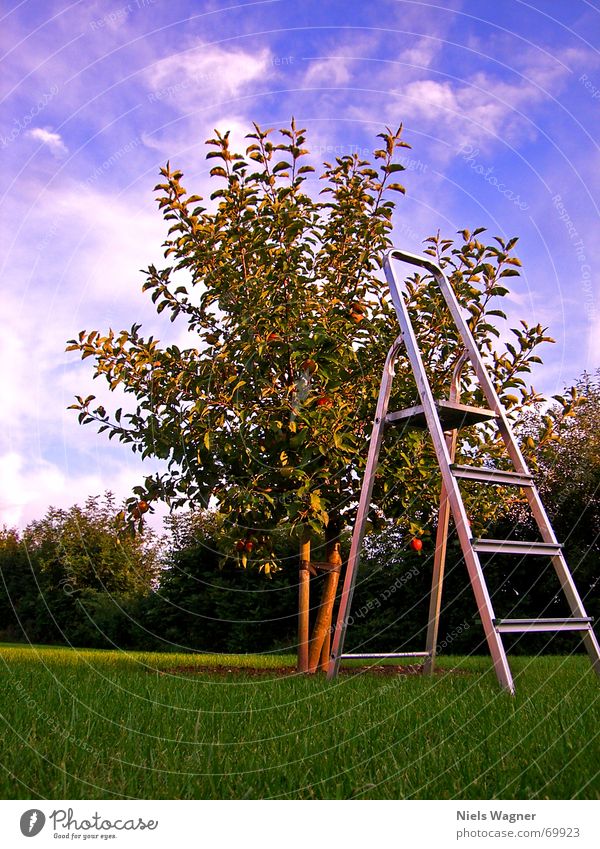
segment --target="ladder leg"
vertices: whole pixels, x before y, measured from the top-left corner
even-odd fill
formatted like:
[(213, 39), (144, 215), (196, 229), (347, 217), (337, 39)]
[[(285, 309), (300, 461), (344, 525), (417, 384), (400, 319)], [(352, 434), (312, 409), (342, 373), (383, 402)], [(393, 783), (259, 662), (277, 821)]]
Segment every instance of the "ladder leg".
[[(568, 603), (572, 616), (586, 618), (587, 614), (564, 555), (562, 553), (552, 557), (552, 564)], [(557, 543), (557, 539), (536, 486), (525, 491), (528, 503), (541, 535), (544, 542)], [(582, 638), (593, 668), (596, 674), (600, 677), (600, 646), (593, 630), (590, 625), (589, 631), (582, 632)], [(508, 448), (514, 440), (513, 433), (500, 428), (504, 441)]]
[(352, 537), (350, 550), (334, 635), (327, 676), (329, 681), (337, 676), (348, 623), (348, 618), (355, 586), (360, 556), (370, 504), (387, 411), (394, 373), (394, 365), (403, 338), (399, 336), (391, 347), (386, 359), (369, 446), (369, 450)]
[(589, 630), (582, 632), (582, 639), (591, 663), (593, 669), (597, 676), (600, 677), (600, 646), (593, 630), (591, 626), (590, 626)]
[(479, 614), (482, 621), (484, 632), (498, 680), (502, 688), (514, 695), (514, 685), (508, 661), (501, 637), (494, 626), (494, 612), (478, 557), (467, 542), (462, 548), (470, 578), (476, 599)]
[(590, 625), (589, 630), (582, 633), (582, 639), (590, 660), (593, 669), (598, 677), (600, 677), (600, 646), (593, 630)]
[[(568, 602), (573, 617), (587, 617), (584, 605), (575, 584), (564, 555), (560, 554), (552, 557), (552, 563)], [(582, 632), (582, 639), (595, 673), (600, 677), (600, 646), (591, 625), (589, 630)]]
[[(514, 695), (514, 684), (501, 636), (493, 625), (494, 613), (479, 559), (473, 550), (463, 524), (458, 530), (471, 584), (475, 595), (479, 613), (497, 677), (501, 686)], [(432, 674), (435, 668), (435, 661), (447, 543), (448, 530), (451, 507), (450, 499), (443, 483), (442, 488), (433, 573), (432, 592), (430, 602), (426, 649), (428, 653), (424, 666), (424, 672)], [(450, 458), (454, 458), (456, 447), (456, 430), (446, 439)]]

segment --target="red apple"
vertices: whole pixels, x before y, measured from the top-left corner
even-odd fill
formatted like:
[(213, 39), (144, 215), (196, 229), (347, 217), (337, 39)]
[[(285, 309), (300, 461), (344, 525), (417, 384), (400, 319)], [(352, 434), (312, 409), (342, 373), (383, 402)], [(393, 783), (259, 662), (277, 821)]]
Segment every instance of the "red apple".
[(358, 324), (362, 321), (366, 312), (366, 305), (359, 303), (353, 303), (350, 308), (350, 316), (351, 320)]
[(245, 548), (245, 542), (242, 540), (238, 540), (235, 544), (235, 550), (239, 552), (244, 550)]
[(251, 540), (247, 540), (244, 547), (246, 552), (251, 553), (254, 547), (254, 543)]
[(134, 507), (132, 511), (134, 518), (140, 519), (144, 513), (148, 511), (149, 507), (149, 503), (145, 501), (141, 500)]
[(318, 367), (317, 363), (313, 360), (309, 358), (302, 363), (301, 366), (302, 371), (308, 372), (312, 375), (317, 371)]
[(417, 552), (421, 551), (423, 547), (423, 543), (421, 539), (417, 538), (413, 538), (410, 543), (411, 548), (416, 552)]

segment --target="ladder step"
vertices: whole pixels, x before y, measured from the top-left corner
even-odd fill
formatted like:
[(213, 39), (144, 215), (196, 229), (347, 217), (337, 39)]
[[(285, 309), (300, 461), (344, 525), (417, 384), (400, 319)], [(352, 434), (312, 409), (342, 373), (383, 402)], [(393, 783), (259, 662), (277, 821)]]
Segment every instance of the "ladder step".
[(342, 659), (379, 659), (390, 658), (413, 657), (429, 657), (431, 652), (401, 652), (399, 653), (351, 653), (343, 654), (339, 657)]
[(494, 625), (497, 631), (502, 633), (546, 632), (571, 631), (582, 631), (590, 629), (593, 619), (590, 617), (572, 618), (519, 619), (494, 619)]
[(465, 466), (452, 464), (450, 468), (455, 477), (460, 478), (486, 482), (494, 484), (512, 485), (525, 487), (529, 487), (533, 486), (533, 475), (516, 472), (505, 471), (492, 468), (469, 466)]
[[(491, 410), (485, 408), (473, 407), (441, 399), (434, 402), (436, 407), (442, 428), (445, 431), (457, 429), (497, 418), (496, 414)], [(389, 425), (402, 425), (414, 428), (426, 428), (427, 424), (423, 405), (419, 405), (400, 411), (391, 413), (386, 416), (385, 423)]]
[(549, 556), (560, 554), (563, 547), (559, 544), (537, 542), (506, 540), (482, 539), (472, 539), (472, 547), (474, 551), (485, 553), (498, 553)]

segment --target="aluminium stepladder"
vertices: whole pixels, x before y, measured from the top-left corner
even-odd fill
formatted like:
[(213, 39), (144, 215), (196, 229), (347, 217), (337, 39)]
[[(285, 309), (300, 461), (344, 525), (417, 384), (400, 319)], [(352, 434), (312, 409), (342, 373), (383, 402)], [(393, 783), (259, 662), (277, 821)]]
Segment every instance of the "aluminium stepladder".
[[(336, 678), (341, 660), (355, 658), (424, 657), (424, 671), (433, 671), (439, 620), (448, 520), (452, 516), (498, 681), (503, 688), (514, 695), (514, 685), (502, 639), (502, 633), (579, 631), (595, 671), (600, 677), (600, 648), (567, 564), (522, 453), (453, 290), (443, 272), (430, 258), (391, 248), (385, 256), (384, 269), (401, 331), (388, 353), (383, 373), (337, 619), (328, 669), (328, 679)], [(343, 650), (378, 460), (385, 428), (396, 423), (426, 427), (431, 435), (442, 478), (442, 486), (426, 645), (426, 652), (344, 654)], [(394, 259), (421, 268), (431, 275), (439, 287), (464, 345), (464, 351), (454, 370), (449, 400), (434, 400), (408, 311), (394, 271)], [(570, 617), (529, 619), (496, 619), (478, 554), (497, 552), (527, 556), (545, 556), (550, 558), (571, 611)], [(458, 483), (458, 479), (469, 479), (492, 485), (515, 486), (523, 490), (543, 542), (527, 542), (473, 538)], [(513, 472), (478, 466), (460, 466), (453, 463), (458, 427), (494, 420), (513, 466)], [(388, 413), (395, 363), (403, 345), (410, 362), (421, 404), (396, 413)], [(489, 409), (468, 407), (459, 403), (460, 370), (466, 361), (470, 362)]]

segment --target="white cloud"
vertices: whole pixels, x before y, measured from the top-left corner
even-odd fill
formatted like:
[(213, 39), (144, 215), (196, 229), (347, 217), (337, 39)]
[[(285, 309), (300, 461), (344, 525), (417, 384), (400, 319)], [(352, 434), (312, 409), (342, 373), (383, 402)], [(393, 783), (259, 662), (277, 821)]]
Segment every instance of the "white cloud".
[(476, 140), (478, 144), (490, 143), (500, 138), (504, 141), (514, 142), (517, 136), (530, 135), (535, 131), (535, 125), (529, 123), (524, 110), (543, 98), (543, 93), (530, 84), (521, 82), (511, 83), (496, 80), (483, 74), (478, 74), (467, 84), (427, 79), (413, 81), (397, 92), (402, 98), (403, 112), (424, 126), (434, 125), (439, 128), (439, 136), (446, 136), (453, 145), (466, 139)]
[(10, 452), (0, 457), (2, 472), (0, 479), (0, 524), (10, 527), (22, 525), (27, 513), (31, 511), (25, 522), (34, 516), (37, 507), (41, 508), (41, 512), (45, 512), (46, 507), (60, 492), (65, 490), (65, 480), (56, 467), (49, 463), (41, 463), (34, 469), (26, 472), (23, 458), (17, 452)]
[(248, 107), (245, 101), (236, 104), (236, 99), (249, 92), (254, 93), (264, 83), (267, 90), (273, 79), (285, 72), (286, 68), (277, 65), (277, 59), (267, 47), (254, 51), (246, 51), (240, 48), (227, 49), (217, 45), (207, 46), (203, 45), (173, 54), (147, 67), (144, 74), (148, 102), (160, 106), (162, 115), (166, 106), (185, 116), (185, 120), (166, 122), (161, 119), (155, 131), (142, 133), (142, 141), (147, 148), (158, 151), (185, 172), (207, 170), (205, 139), (213, 136), (215, 127), (222, 131), (230, 130), (231, 146), (244, 151), (249, 143), (244, 137), (252, 128), (251, 119), (244, 114)]
[(45, 322), (48, 318), (48, 309), (59, 312), (65, 311), (72, 319), (80, 312), (85, 313), (87, 302), (102, 301), (108, 314), (117, 316), (133, 302), (140, 302), (139, 294), (143, 279), (140, 269), (152, 262), (161, 263), (163, 255), (161, 248), (167, 228), (154, 202), (151, 177), (145, 190), (139, 188), (127, 195), (118, 195), (76, 182), (64, 182), (57, 193), (45, 192), (36, 198), (32, 196), (23, 199), (23, 216), (16, 216), (20, 227), (14, 234), (15, 243), (6, 265), (17, 269), (27, 284), (20, 294), (38, 292), (36, 299), (29, 303), (25, 319), (34, 323), (39, 311)]
[[(167, 321), (158, 319), (148, 296), (141, 292), (143, 276), (138, 270), (153, 262), (161, 266), (165, 225), (151, 201), (141, 206), (127, 197), (117, 198), (74, 183), (54, 195), (42, 195), (21, 217), (29, 238), (20, 237), (7, 262), (23, 285), (4, 294), (4, 306), (8, 319), (0, 336), (0, 358), (11, 367), (4, 370), (0, 384), (0, 453), (47, 457), (57, 452), (76, 466), (83, 460), (93, 462), (96, 449), (103, 441), (89, 429), (78, 429), (74, 412), (65, 412), (75, 393), (97, 395), (111, 410), (115, 401), (102, 381), (92, 381), (92, 368), (88, 361), (77, 369), (78, 354), (65, 352), (65, 343), (83, 328), (105, 331), (111, 326), (118, 330), (140, 321), (146, 334), (154, 333), (162, 339), (178, 330)], [(54, 478), (42, 470), (45, 488), (51, 493)], [(36, 464), (45, 462), (34, 458)]]
[(440, 53), (443, 42), (439, 39), (430, 37), (428, 38), (421, 38), (415, 41), (413, 45), (400, 53), (399, 59), (408, 64), (416, 66), (420, 68), (426, 68), (430, 66), (433, 60)]
[(153, 91), (155, 99), (162, 100), (171, 99), (196, 102), (200, 98), (205, 101), (208, 93), (215, 102), (225, 98), (235, 97), (249, 85), (264, 78), (272, 68), (270, 49), (266, 48), (256, 52), (250, 52), (239, 49), (226, 49), (219, 46), (208, 46), (203, 45), (176, 53), (155, 63), (146, 70), (146, 78)]
[(401, 92), (408, 98), (414, 100), (412, 107), (413, 113), (420, 114), (425, 117), (431, 114), (431, 109), (442, 109), (454, 113), (458, 110), (458, 99), (450, 83), (446, 82), (440, 83), (433, 80), (420, 80), (408, 84)]
[(44, 145), (48, 147), (52, 154), (57, 158), (61, 158), (67, 155), (68, 149), (64, 143), (60, 134), (51, 131), (45, 128), (35, 128), (27, 132), (28, 136), (40, 142)]
[[(585, 367), (589, 370), (595, 370), (600, 368), (600, 290), (597, 285), (597, 276), (594, 274), (594, 279), (595, 289), (590, 291), (583, 291), (583, 313), (588, 329), (588, 359)], [(581, 307), (581, 300), (578, 300), (577, 307), (579, 311)]]
[[(16, 452), (9, 452), (0, 456), (0, 466), (3, 472), (0, 478), (0, 526), (23, 528), (31, 521), (42, 518), (50, 505), (57, 508), (68, 508), (76, 503), (82, 505), (89, 496), (99, 495), (110, 489), (118, 503), (131, 496), (133, 487), (144, 479), (137, 464), (105, 464), (93, 472), (85, 474), (67, 474), (55, 464), (41, 458), (33, 461)], [(162, 517), (167, 513), (166, 509), (161, 506), (156, 515), (150, 518), (150, 524), (159, 530)]]
[[(26, 414), (29, 402), (25, 387), (31, 388), (31, 382), (25, 381), (27, 369), (21, 367), (28, 365), (29, 357), (27, 349), (27, 336), (16, 328), (9, 325), (4, 327), (0, 339), (0, 360), (5, 364), (10, 363), (10, 367), (3, 369), (0, 384), (0, 423), (8, 424), (12, 421), (19, 420), (21, 416)], [(25, 331), (25, 326), (21, 329)]]
[(332, 56), (332, 57), (312, 61), (309, 66), (303, 80), (303, 87), (307, 88), (330, 87), (334, 87), (346, 85), (351, 79), (351, 69), (352, 59)]
[[(205, 171), (207, 176), (210, 167), (215, 164), (206, 161), (206, 154), (216, 148), (204, 145), (204, 140), (214, 136), (216, 129), (222, 134), (228, 131), (230, 147), (235, 151), (244, 152), (252, 140), (245, 138), (247, 134), (254, 131), (252, 121), (243, 117), (234, 115), (224, 115), (207, 119), (203, 118), (195, 128), (194, 134), (202, 139), (202, 145), (195, 142), (190, 146), (189, 130), (178, 127), (169, 128), (168, 132), (158, 135), (142, 134), (142, 140), (145, 146), (158, 152), (171, 161), (172, 166), (181, 169), (185, 174)], [(215, 187), (208, 183), (208, 176), (203, 182), (202, 177), (194, 176), (193, 194), (199, 194), (206, 200)]]
[[(587, 60), (585, 56), (565, 50), (553, 53), (539, 49), (526, 49), (514, 58), (511, 72), (481, 70), (477, 63), (466, 58), (462, 78), (449, 75), (440, 55), (444, 45), (440, 38), (410, 39), (407, 48), (399, 53), (397, 61), (367, 64), (370, 90), (387, 92), (385, 105), (377, 95), (364, 102), (357, 102), (346, 110), (346, 114), (366, 122), (383, 121), (387, 114), (401, 115), (408, 129), (431, 135), (455, 149), (466, 141), (488, 149), (500, 143), (517, 146), (524, 141), (535, 139), (545, 121), (538, 110), (552, 106), (560, 107), (558, 96), (573, 80), (573, 71)], [(475, 39), (470, 45), (474, 54), (482, 46)], [(352, 71), (363, 71), (357, 60)], [(438, 151), (442, 162), (445, 158), (441, 146)]]

